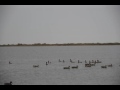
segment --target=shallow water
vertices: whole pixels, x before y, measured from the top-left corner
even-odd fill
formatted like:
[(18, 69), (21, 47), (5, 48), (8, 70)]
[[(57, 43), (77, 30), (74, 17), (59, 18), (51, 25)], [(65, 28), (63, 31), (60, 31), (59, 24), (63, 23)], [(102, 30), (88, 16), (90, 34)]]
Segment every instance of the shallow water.
[[(15, 85), (94, 85), (120, 85), (120, 46), (46, 46), (36, 47), (33, 46), (29, 47), (0, 47), (0, 85), (3, 85), (4, 83), (12, 81), (14, 86)], [(90, 60), (98, 60), (97, 59), (103, 62), (102, 63), (92, 67), (91, 68), (85, 67), (84, 62), (85, 60), (89, 61)], [(64, 70), (63, 67), (72, 66), (76, 66), (77, 65), (80, 67), (77, 69)], [(103, 65), (108, 65), (113, 63), (113, 67), (105, 69), (100, 68)], [(46, 66), (46, 63), (48, 60), (52, 62), (51, 63), (50, 65)], [(59, 62), (58, 63), (59, 58), (61, 60), (65, 60), (65, 63)], [(39, 65), (39, 68), (33, 68), (33, 65)], [(83, 63), (78, 64), (76, 60), (79, 60), (83, 62)], [(70, 59), (71, 59), (76, 62), (74, 63), (70, 63)], [(9, 65), (9, 61), (13, 63)]]

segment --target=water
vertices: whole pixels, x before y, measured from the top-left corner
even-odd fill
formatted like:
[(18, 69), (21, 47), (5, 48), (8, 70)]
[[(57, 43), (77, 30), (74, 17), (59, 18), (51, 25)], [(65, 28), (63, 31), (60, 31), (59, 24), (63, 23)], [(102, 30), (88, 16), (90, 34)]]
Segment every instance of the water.
[[(0, 47), (0, 85), (3, 85), (4, 83), (12, 81), (14, 86), (15, 85), (120, 85), (120, 46), (48, 46), (36, 47), (33, 46), (29, 47)], [(97, 59), (103, 62), (102, 63), (92, 67), (91, 68), (85, 67), (84, 62), (85, 60), (89, 61), (90, 60), (98, 60)], [(64, 70), (63, 67), (65, 67), (70, 66), (74, 66), (78, 65), (80, 67), (77, 69)], [(105, 69), (100, 68), (103, 65), (108, 65), (113, 63), (113, 67)], [(58, 62), (59, 58), (61, 60), (65, 60), (65, 63), (60, 63)], [(52, 62), (51, 63), (50, 65), (46, 66), (46, 63), (48, 60)], [(39, 65), (39, 68), (33, 68), (33, 65)], [(83, 63), (78, 64), (76, 60), (79, 60), (83, 62)], [(70, 63), (70, 59), (71, 59), (77, 63)], [(9, 61), (13, 63), (9, 65)]]

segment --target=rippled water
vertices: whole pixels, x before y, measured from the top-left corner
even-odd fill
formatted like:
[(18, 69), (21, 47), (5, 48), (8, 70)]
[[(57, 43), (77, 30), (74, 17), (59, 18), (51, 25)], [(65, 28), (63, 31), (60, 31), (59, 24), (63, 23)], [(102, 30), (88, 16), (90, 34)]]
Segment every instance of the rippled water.
[[(36, 47), (32, 46), (34, 47), (0, 47), (0, 85), (3, 85), (4, 83), (12, 81), (14, 86), (15, 85), (94, 85), (120, 85), (120, 46), (54, 46)], [(103, 62), (102, 63), (90, 68), (86, 67), (85, 68), (84, 62), (85, 60), (89, 61), (90, 60), (98, 60), (97, 59)], [(64, 70), (63, 67), (68, 66), (74, 66), (78, 65), (80, 67), (77, 69)], [(113, 63), (113, 67), (105, 69), (100, 68), (103, 65), (108, 65)], [(52, 62), (51, 63), (50, 65), (46, 66), (46, 63), (48, 60)], [(59, 64), (58, 59), (65, 60), (65, 63), (60, 62)], [(33, 65), (39, 65), (39, 68), (33, 68)], [(78, 64), (76, 60), (79, 60), (83, 62), (83, 63)], [(70, 63), (70, 59), (71, 59), (77, 63)], [(13, 63), (9, 65), (9, 61)]]

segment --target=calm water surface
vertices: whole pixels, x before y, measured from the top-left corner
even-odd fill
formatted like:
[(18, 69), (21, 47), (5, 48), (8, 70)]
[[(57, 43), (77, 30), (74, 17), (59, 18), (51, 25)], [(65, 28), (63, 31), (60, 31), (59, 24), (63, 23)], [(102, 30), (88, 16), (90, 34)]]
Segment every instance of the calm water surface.
[[(120, 85), (120, 46), (48, 46), (36, 47), (33, 46), (29, 47), (0, 47), (0, 85), (3, 85), (4, 83), (12, 81), (14, 86), (15, 85), (94, 85)], [(90, 60), (98, 60), (97, 59), (103, 62), (102, 63), (90, 68), (86, 67), (85, 68), (84, 62), (85, 60), (89, 61)], [(74, 66), (78, 65), (80, 67), (77, 69), (64, 70), (63, 67), (65, 67), (70, 66)], [(108, 65), (113, 63), (113, 67), (105, 69), (100, 68), (103, 65)], [(52, 63), (46, 67), (46, 63), (48, 60)], [(61, 60), (65, 60), (65, 63), (59, 62), (58, 63), (59, 58)], [(39, 68), (33, 68), (33, 65), (39, 65)], [(83, 63), (78, 64), (77, 61), (79, 60), (83, 62)], [(70, 63), (70, 59), (71, 59), (76, 63)], [(9, 61), (13, 63), (9, 65)]]

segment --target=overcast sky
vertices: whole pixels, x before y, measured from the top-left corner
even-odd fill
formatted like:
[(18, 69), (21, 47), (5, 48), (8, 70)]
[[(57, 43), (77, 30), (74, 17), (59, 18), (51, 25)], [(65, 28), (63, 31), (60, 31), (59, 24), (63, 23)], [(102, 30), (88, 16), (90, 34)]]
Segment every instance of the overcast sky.
[(4, 5), (0, 5), (0, 44), (9, 44), (26, 43), (30, 44), (31, 43), (78, 43), (105, 42), (120, 42), (120, 6), (113, 6), (106, 5), (108, 6), (98, 5), (88, 5), (90, 6), (82, 5), (71, 5), (73, 6), (67, 5), (40, 5), (31, 6), (27, 5), (13, 5), (8, 6)]

